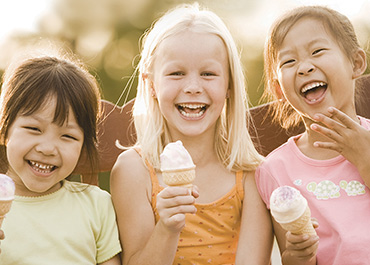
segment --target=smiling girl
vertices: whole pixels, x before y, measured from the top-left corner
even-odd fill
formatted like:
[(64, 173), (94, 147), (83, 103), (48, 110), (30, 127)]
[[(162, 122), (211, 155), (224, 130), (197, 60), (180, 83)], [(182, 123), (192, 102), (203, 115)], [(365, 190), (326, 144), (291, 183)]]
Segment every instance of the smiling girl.
[(329, 8), (318, 6), (306, 6), (292, 10), (276, 21), (271, 30), (265, 49), (265, 71), (267, 79), (266, 94), (276, 101), (275, 117), (287, 128), (303, 120), (306, 129), (304, 133), (291, 138), (283, 145), (271, 153), (256, 172), (256, 180), (259, 191), (268, 208), (270, 195), (275, 188), (286, 185), (294, 186), (306, 197), (313, 216), (317, 219), (319, 226), (316, 230), (318, 236), (294, 235), (282, 229), (280, 225), (274, 222), (274, 228), (282, 256), (283, 264), (370, 264), (370, 257), (368, 247), (370, 243), (370, 148), (370, 120), (356, 115), (355, 104), (355, 80), (362, 75), (366, 68), (366, 56), (364, 50), (360, 48), (351, 22), (343, 15)]
[(73, 171), (83, 151), (93, 167), (97, 162), (96, 137), (96, 126), (100, 107), (100, 94), (95, 78), (78, 65), (68, 60), (47, 56), (27, 59), (6, 71), (1, 93), (0, 110), (0, 141), (5, 147), (6, 155), (7, 173), (15, 183), (16, 189), (15, 198), (11, 210), (4, 221), (3, 226), (6, 236), (1, 245), (0, 264), (106, 264), (120, 264), (118, 253), (121, 251), (115, 217), (110, 195), (97, 187), (65, 180)]
[[(235, 264), (237, 246), (239, 264), (269, 264), (272, 245), (272, 229), (268, 212), (258, 194), (254, 180), (254, 170), (262, 159), (255, 149), (248, 133), (244, 77), (238, 51), (229, 31), (219, 17), (212, 12), (200, 9), (197, 5), (177, 7), (159, 19), (145, 37), (139, 65), (139, 83), (134, 109), (134, 118), (137, 135), (136, 147), (123, 152), (118, 159), (111, 173), (111, 190), (124, 251), (123, 264), (155, 265), (182, 264)], [(189, 192), (187, 188), (165, 186), (160, 170), (159, 156), (167, 143), (181, 140), (191, 155), (196, 167), (195, 189)]]

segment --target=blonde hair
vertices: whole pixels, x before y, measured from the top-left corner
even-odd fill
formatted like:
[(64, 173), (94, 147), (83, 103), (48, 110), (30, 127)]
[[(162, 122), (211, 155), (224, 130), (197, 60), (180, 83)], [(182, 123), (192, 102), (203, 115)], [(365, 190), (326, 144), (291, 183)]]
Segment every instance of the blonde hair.
[(349, 59), (353, 60), (353, 55), (360, 47), (352, 24), (348, 18), (339, 12), (323, 6), (302, 6), (289, 11), (275, 21), (270, 30), (269, 36), (266, 42), (264, 52), (265, 91), (262, 97), (270, 101), (277, 101), (272, 105), (272, 110), (275, 120), (280, 122), (283, 127), (287, 128), (298, 125), (301, 120), (301, 116), (290, 105), (286, 100), (281, 100), (274, 87), (277, 81), (277, 55), (282, 43), (289, 31), (297, 22), (303, 18), (312, 18), (322, 22), (324, 26), (332, 35)]
[(158, 170), (160, 163), (159, 156), (166, 144), (172, 141), (164, 118), (160, 111), (157, 100), (152, 97), (149, 82), (145, 82), (143, 75), (150, 73), (155, 57), (156, 50), (163, 40), (185, 30), (192, 30), (198, 32), (216, 34), (224, 43), (228, 54), (230, 69), (230, 93), (218, 122), (215, 137), (215, 147), (219, 160), (230, 170), (254, 170), (260, 162), (262, 158), (255, 149), (247, 128), (250, 123), (246, 90), (245, 79), (238, 50), (230, 33), (223, 21), (213, 12), (200, 9), (198, 4), (192, 5), (181, 5), (174, 9), (169, 11), (156, 22), (149, 31), (144, 34), (141, 56), (137, 69), (139, 76), (137, 92), (133, 113), (137, 136), (137, 144), (141, 149), (143, 159), (147, 160)]

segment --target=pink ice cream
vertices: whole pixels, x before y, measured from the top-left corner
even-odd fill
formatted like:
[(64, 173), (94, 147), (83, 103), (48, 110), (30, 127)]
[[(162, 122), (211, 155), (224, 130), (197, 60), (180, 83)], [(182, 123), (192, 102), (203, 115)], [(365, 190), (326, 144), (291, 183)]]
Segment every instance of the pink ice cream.
[(12, 179), (6, 175), (2, 174), (0, 174), (0, 201), (4, 201), (13, 200), (14, 198), (15, 189), (15, 185)]
[(161, 164), (161, 169), (162, 171), (169, 170), (194, 168), (195, 166), (190, 155), (183, 145), (181, 141), (180, 140), (178, 141), (167, 144), (162, 153), (160, 156)]

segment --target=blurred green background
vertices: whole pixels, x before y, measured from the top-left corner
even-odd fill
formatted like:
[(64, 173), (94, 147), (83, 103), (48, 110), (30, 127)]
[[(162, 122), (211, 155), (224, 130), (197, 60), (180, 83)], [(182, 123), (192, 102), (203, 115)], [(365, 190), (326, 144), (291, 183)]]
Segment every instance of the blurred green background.
[[(102, 89), (103, 98), (121, 105), (134, 97), (136, 92), (136, 76), (132, 84), (128, 82), (138, 61), (140, 45), (140, 38), (147, 28), (167, 10), (181, 3), (191, 3), (195, 1), (163, 0), (23, 0), (27, 5), (22, 5), (22, 0), (12, 0), (14, 5), (19, 3), (16, 13), (10, 14), (3, 9), (2, 21), (0, 21), (0, 32), (13, 24), (8, 20), (22, 11), (26, 14), (31, 13), (35, 10), (43, 8), (43, 12), (37, 13), (36, 25), (32, 31), (20, 30), (11, 32), (0, 40), (0, 74), (2, 74), (8, 63), (19, 53), (28, 50), (53, 47), (66, 49), (78, 55), (97, 78)], [(302, 0), (200, 0), (196, 2), (218, 14), (226, 23), (239, 46), (247, 77), (248, 91), (251, 107), (260, 104), (260, 97), (263, 91), (263, 60), (262, 55), (264, 42), (269, 27), (274, 19), (284, 11), (298, 5), (319, 3), (327, 5), (349, 16), (355, 27), (362, 46), (367, 50), (370, 33), (370, 19), (368, 15), (370, 8), (369, 0), (355, 0), (349, 1), (327, 0), (316, 1)], [(102, 174), (100, 183), (103, 188), (109, 190), (108, 174)]]

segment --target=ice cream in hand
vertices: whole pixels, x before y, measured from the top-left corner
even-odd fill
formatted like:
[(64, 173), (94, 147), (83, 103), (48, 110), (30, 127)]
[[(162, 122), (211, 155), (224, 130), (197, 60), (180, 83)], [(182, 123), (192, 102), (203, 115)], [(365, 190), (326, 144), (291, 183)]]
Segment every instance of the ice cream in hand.
[(193, 182), (195, 178), (195, 166), (190, 155), (183, 145), (181, 141), (175, 141), (177, 142), (170, 143), (166, 145), (160, 157), (162, 175), (164, 183), (169, 186), (181, 186), (191, 188)]
[(11, 207), (12, 201), (14, 200), (15, 186), (15, 185), (12, 179), (4, 174), (0, 174), (0, 228), (1, 226), (6, 214), (8, 213)]
[(271, 213), (274, 218), (285, 230), (289, 231), (293, 234), (303, 234), (316, 235), (316, 231), (313, 227), (311, 220), (311, 213), (306, 200), (297, 189), (289, 186), (283, 186), (274, 190), (270, 198), (270, 205)]

